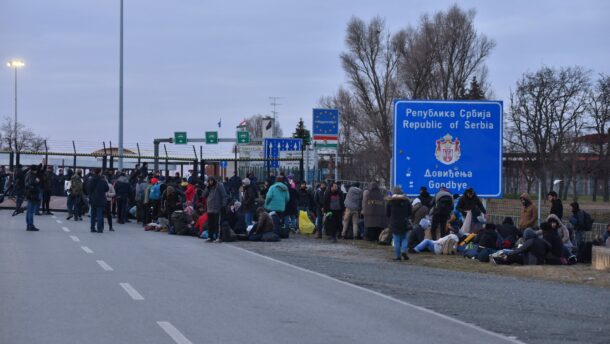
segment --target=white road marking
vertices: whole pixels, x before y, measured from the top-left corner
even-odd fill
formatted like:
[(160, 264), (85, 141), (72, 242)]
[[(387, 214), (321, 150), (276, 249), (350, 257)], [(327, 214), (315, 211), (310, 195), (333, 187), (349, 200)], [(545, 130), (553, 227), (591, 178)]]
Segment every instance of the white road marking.
[(71, 235), (70, 238), (75, 242), (80, 242), (80, 240), (77, 236)]
[(70, 230), (66, 227), (62, 227), (62, 230), (65, 232), (70, 232)]
[(54, 215), (53, 214), (52, 218), (55, 219), (58, 217)]
[(120, 283), (120, 285), (129, 295), (132, 299), (137, 300), (144, 300), (144, 297), (139, 293), (128, 283)]
[(170, 323), (166, 321), (157, 321), (157, 323), (174, 341), (178, 344), (192, 344), (192, 342), (186, 338), (183, 334)]
[(97, 260), (96, 262), (106, 271), (113, 271), (113, 268), (108, 265), (105, 261), (101, 260)]
[(62, 224), (62, 221), (58, 220), (55, 221), (59, 224)]
[(86, 246), (81, 246), (81, 249), (87, 253), (89, 254), (93, 254), (94, 253), (91, 249)]
[(269, 257), (232, 245), (227, 245), (224, 247), (228, 247), (280, 264), (304, 272), (347, 286), (360, 290), (397, 303), (407, 307), (421, 311), (438, 317), (455, 323), (500, 339), (506, 341), (517, 344), (526, 344), (513, 336), (507, 336), (484, 329), (474, 324), (468, 323), (452, 317), (436, 312), (432, 310), (409, 303), (381, 293), (347, 282), (338, 279), (321, 273), (310, 270), (285, 262)]

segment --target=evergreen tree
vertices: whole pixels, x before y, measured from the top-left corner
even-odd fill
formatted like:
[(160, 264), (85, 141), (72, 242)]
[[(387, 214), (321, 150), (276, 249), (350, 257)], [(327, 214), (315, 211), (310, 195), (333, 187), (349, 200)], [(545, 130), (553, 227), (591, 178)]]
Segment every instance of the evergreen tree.
[(477, 81), (476, 76), (472, 78), (472, 79), (468, 89), (465, 94), (463, 98), (469, 100), (482, 100), (486, 98), (484, 92)]
[(310, 131), (305, 128), (304, 120), (301, 117), (293, 134), (293, 138), (298, 138), (302, 139), (303, 143), (303, 149), (311, 144), (311, 138)]

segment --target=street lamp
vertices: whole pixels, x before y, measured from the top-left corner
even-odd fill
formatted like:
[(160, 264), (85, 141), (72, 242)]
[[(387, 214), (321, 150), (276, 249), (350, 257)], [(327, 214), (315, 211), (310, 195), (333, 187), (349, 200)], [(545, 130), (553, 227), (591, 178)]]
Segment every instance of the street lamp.
[(123, 170), (123, 0), (120, 0), (120, 60), (119, 83), (119, 114), (118, 153), (119, 157), (118, 164), (119, 170)]
[(17, 152), (17, 115), (18, 111), (17, 92), (17, 69), (25, 66), (25, 61), (14, 59), (7, 62), (7, 67), (14, 69), (14, 92), (15, 96), (14, 109), (14, 132), (15, 152)]

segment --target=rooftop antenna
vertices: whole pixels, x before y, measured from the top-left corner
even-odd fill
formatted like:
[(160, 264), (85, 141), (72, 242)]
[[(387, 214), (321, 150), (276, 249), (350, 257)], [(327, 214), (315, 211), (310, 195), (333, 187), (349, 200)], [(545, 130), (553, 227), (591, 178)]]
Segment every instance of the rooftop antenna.
[(277, 106), (281, 105), (283, 105), (277, 102), (278, 100), (283, 98), (284, 97), (273, 96), (271, 97), (269, 97), (269, 98), (271, 102), (270, 104), (273, 108), (273, 110), (271, 112), (273, 116), (273, 137), (275, 137), (277, 136), (276, 129), (276, 116), (278, 115)]

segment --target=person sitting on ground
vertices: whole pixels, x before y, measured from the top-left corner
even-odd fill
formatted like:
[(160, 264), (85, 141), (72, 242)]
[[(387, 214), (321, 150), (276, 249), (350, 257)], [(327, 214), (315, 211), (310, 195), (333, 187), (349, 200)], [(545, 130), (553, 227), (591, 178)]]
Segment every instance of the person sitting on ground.
[(258, 220), (255, 225), (250, 231), (248, 239), (251, 241), (260, 241), (265, 233), (273, 232), (274, 228), (274, 224), (272, 219), (268, 213), (267, 213), (263, 207), (258, 207), (257, 212)]
[(419, 224), (422, 219), (426, 217), (429, 211), (429, 208), (422, 203), (419, 198), (415, 198), (413, 202), (412, 203), (413, 223), (418, 224)]
[(522, 207), (518, 225), (519, 230), (523, 231), (528, 228), (533, 228), (538, 220), (537, 212), (537, 208), (531, 201), (529, 194), (525, 193), (520, 195), (520, 200), (522, 204)]
[(437, 240), (425, 239), (414, 248), (413, 253), (420, 253), (427, 250), (436, 254), (449, 254), (454, 252), (459, 239), (455, 234), (451, 233)]
[(557, 228), (552, 226), (549, 222), (545, 222), (540, 225), (541, 231), (542, 229), (543, 240), (547, 242), (550, 246), (548, 251), (545, 257), (545, 264), (554, 265), (562, 265), (561, 259), (564, 255), (564, 247), (561, 239), (558, 234)]
[(420, 220), (420, 222), (414, 225), (412, 230), (409, 231), (407, 235), (408, 247), (408, 253), (414, 253), (414, 248), (425, 239), (425, 231), (430, 228), (431, 224), (430, 220), (426, 216)]
[(495, 224), (489, 223), (481, 230), (472, 242), (479, 245), (478, 250), (478, 254), (477, 259), (481, 262), (489, 262), (489, 256), (497, 251), (498, 247), (498, 237)]
[(236, 234), (247, 234), (246, 226), (245, 217), (241, 209), (242, 204), (238, 201), (234, 201), (229, 207), (229, 211), (227, 213), (227, 220), (230, 226)]
[(392, 232), (395, 252), (395, 256), (394, 260), (399, 261), (402, 259), (409, 260), (407, 253), (408, 247), (407, 232), (411, 230), (410, 220), (411, 214), (411, 203), (403, 193), (401, 187), (398, 186), (394, 187), (392, 196), (388, 198), (386, 209), (387, 209), (386, 213), (389, 220), (389, 227)]
[(520, 236), (519, 230), (515, 226), (512, 217), (505, 217), (501, 225), (496, 227), (496, 231), (498, 235), (498, 239), (500, 243), (500, 247), (498, 248), (505, 249), (509, 249), (513, 247), (517, 241)]
[(523, 265), (543, 265), (548, 251), (550, 250), (550, 244), (536, 235), (535, 231), (531, 228), (526, 228), (523, 233), (525, 241), (524, 244), (519, 247), (515, 250), (507, 254), (503, 259), (505, 263), (510, 264), (515, 263)]
[(551, 214), (547, 217), (547, 221), (551, 228), (557, 232), (558, 236), (562, 242), (563, 246), (563, 255), (567, 260), (572, 254), (573, 244), (570, 237), (570, 232), (568, 228), (564, 225), (557, 215)]

